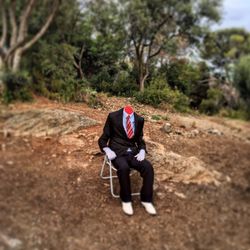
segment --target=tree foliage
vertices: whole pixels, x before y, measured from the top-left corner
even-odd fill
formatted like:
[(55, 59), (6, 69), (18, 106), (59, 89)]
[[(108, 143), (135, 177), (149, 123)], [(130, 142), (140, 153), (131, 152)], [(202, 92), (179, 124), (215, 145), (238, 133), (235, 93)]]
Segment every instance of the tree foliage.
[(249, 112), (250, 110), (250, 55), (246, 56), (245, 56), (240, 59), (239, 62), (236, 67), (234, 77), (234, 81), (235, 85), (240, 92), (242, 97), (246, 102), (248, 106)]

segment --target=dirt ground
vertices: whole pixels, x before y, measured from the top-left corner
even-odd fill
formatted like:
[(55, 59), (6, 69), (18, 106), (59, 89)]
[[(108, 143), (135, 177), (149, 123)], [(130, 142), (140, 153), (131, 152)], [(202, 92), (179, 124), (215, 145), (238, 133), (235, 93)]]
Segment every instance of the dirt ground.
[[(12, 134), (0, 133), (0, 250), (15, 249), (33, 250), (38, 249), (49, 250), (116, 249), (202, 250), (250, 250), (250, 142), (247, 138), (250, 134), (250, 124), (244, 122), (201, 116), (193, 117), (167, 113), (168, 118), (175, 128), (183, 129), (184, 133), (187, 129), (182, 123), (188, 119), (196, 122), (196, 126), (201, 129), (211, 124), (225, 134), (219, 136), (207, 133), (190, 138), (179, 133), (175, 136), (168, 136), (159, 129), (166, 121), (162, 120), (157, 121), (149, 119), (153, 114), (165, 115), (164, 111), (142, 106), (135, 107), (140, 112), (149, 117), (146, 121), (145, 134), (155, 141), (164, 144), (166, 149), (185, 156), (196, 156), (213, 169), (228, 177), (229, 181), (224, 181), (219, 185), (201, 185), (167, 181), (155, 187), (154, 201), (159, 215), (153, 217), (147, 214), (142, 207), (138, 198), (134, 197), (134, 216), (130, 217), (123, 214), (119, 200), (111, 197), (108, 183), (100, 179), (99, 174), (103, 156), (98, 153), (97, 139), (101, 133), (106, 116), (110, 110), (106, 109), (92, 109), (83, 104), (61, 104), (41, 99), (32, 104), (16, 104), (4, 109), (10, 110), (29, 110), (35, 108), (61, 108), (66, 110), (77, 111), (100, 122), (98, 125), (76, 131), (71, 136), (75, 135), (84, 142), (84, 146), (79, 148), (69, 145), (61, 144), (59, 136), (36, 137), (32, 136), (13, 136)], [(112, 110), (122, 107), (127, 101), (122, 99), (110, 100)], [(185, 196), (179, 196), (169, 190), (166, 186), (173, 188)], [(0, 120), (0, 129), (4, 127), (4, 120)]]

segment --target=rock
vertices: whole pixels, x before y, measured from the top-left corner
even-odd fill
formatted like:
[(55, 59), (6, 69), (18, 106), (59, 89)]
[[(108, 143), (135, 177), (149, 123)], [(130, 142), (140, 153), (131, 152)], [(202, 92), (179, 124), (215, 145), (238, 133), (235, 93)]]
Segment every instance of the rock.
[(199, 135), (200, 131), (198, 129), (194, 129), (190, 131), (190, 135), (193, 137), (195, 137)]
[(89, 164), (87, 163), (85, 163), (81, 166), (84, 168), (89, 167)]
[(7, 161), (7, 164), (11, 166), (15, 163), (12, 161)]
[(189, 119), (190, 118), (181, 117), (183, 118), (179, 119), (179, 127), (182, 128), (190, 130), (191, 129), (196, 128), (196, 126), (195, 122)]
[(19, 135), (23, 136), (32, 135), (37, 137), (55, 135), (63, 135), (68, 134), (78, 129), (96, 125), (98, 122), (92, 119), (82, 115), (81, 113), (58, 109), (52, 109), (54, 110), (46, 109), (35, 109), (33, 110), (24, 111), (17, 113), (13, 112), (11, 116), (7, 118), (4, 123), (4, 131), (10, 132), (15, 135)]
[(224, 133), (216, 129), (212, 128), (211, 128), (206, 131), (210, 134), (213, 134), (218, 136), (222, 136), (223, 134)]
[(60, 137), (59, 141), (62, 145), (67, 146), (73, 146), (79, 148), (81, 148), (85, 146), (85, 144), (83, 140), (77, 137), (79, 136), (75, 135), (69, 134), (71, 135), (65, 135)]
[(6, 144), (2, 143), (4, 144), (1, 144), (1, 149), (2, 151), (6, 151)]
[(97, 156), (98, 155), (102, 155), (101, 151), (98, 149), (93, 149), (89, 151), (87, 151), (88, 154)]
[(3, 130), (3, 137), (6, 138), (11, 136), (10, 130), (9, 132), (5, 127)]
[(164, 199), (165, 198), (165, 194), (161, 192), (158, 192), (156, 193), (157, 195), (160, 199)]
[(1, 233), (0, 234), (0, 242), (4, 244), (3, 245), (7, 247), (7, 249), (20, 249), (22, 245), (22, 241), (21, 241), (18, 239), (8, 237), (8, 236)]
[(172, 125), (169, 123), (165, 123), (161, 129), (163, 131), (166, 133), (171, 133), (172, 131)]
[(181, 182), (187, 184), (192, 183), (201, 184), (199, 185), (213, 184), (217, 186), (220, 185), (221, 175), (219, 172), (210, 170), (208, 170), (213, 168), (207, 168), (206, 164), (198, 158), (193, 156), (189, 157), (183, 156), (174, 152), (166, 150), (163, 144), (157, 143), (145, 138), (148, 144), (149, 159), (155, 167), (156, 180), (160, 182), (168, 181), (170, 180), (174, 182)]
[(179, 197), (183, 199), (186, 199), (186, 196), (182, 193), (175, 191), (174, 194)]
[(176, 129), (175, 134), (179, 135), (183, 135), (183, 132), (181, 130), (177, 130)]

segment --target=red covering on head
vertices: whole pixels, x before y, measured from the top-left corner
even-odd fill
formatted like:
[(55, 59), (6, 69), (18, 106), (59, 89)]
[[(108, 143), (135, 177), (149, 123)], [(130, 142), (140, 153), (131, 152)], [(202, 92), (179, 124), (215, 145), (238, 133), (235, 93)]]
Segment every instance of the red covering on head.
[(128, 114), (130, 115), (134, 112), (132, 107), (128, 105), (124, 107), (124, 111)]

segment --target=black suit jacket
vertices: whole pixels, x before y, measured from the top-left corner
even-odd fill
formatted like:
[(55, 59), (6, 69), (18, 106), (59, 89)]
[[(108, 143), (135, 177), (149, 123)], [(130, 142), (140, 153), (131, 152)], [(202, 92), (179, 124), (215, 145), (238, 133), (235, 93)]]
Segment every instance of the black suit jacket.
[(135, 127), (134, 136), (130, 139), (128, 138), (125, 130), (123, 126), (123, 108), (119, 110), (111, 113), (110, 112), (107, 118), (103, 131), (103, 133), (100, 137), (98, 141), (99, 146), (102, 153), (104, 147), (109, 147), (115, 152), (118, 157), (125, 154), (128, 148), (132, 149), (132, 153), (137, 154), (141, 148), (146, 151), (146, 147), (145, 142), (143, 139), (143, 134), (144, 118), (134, 113), (135, 123)]

